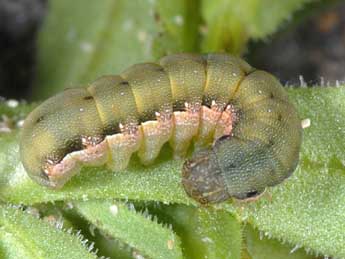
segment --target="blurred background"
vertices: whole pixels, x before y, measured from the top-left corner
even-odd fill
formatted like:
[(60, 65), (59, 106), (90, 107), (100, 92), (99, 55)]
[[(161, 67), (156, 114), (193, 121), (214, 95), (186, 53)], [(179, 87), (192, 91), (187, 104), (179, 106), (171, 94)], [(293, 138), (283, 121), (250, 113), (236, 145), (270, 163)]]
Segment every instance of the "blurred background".
[(332, 1), (290, 0), (286, 1), (250, 0), (244, 1), (222, 0), (179, 0), (175, 1), (161, 0), (104, 0), (96, 1), (74, 0), (0, 0), (0, 97), (30, 100), (42, 100), (67, 87), (84, 85), (103, 74), (114, 74), (137, 62), (154, 61), (166, 54), (178, 52), (207, 52), (224, 51), (244, 57), (253, 66), (267, 70), (276, 75), (286, 85), (335, 85), (343, 83), (345, 79), (345, 1)]

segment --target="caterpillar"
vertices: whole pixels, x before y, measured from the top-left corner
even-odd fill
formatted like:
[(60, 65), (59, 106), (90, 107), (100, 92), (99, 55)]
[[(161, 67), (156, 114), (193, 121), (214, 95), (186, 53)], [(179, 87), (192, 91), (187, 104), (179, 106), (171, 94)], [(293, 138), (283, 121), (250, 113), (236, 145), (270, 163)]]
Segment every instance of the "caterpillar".
[(26, 119), (21, 133), (20, 148), (21, 161), (29, 176), (38, 183), (53, 188), (60, 188), (84, 166), (99, 166), (104, 164), (113, 171), (120, 171), (126, 168), (132, 155), (136, 153), (144, 165), (150, 165), (159, 154), (163, 145), (168, 141), (176, 157), (185, 157), (191, 147), (194, 147), (193, 155), (184, 162), (182, 170), (182, 184), (187, 194), (201, 203), (218, 203), (230, 198), (245, 199), (257, 196), (263, 192), (266, 187), (277, 185), (292, 174), (298, 164), (302, 135), (301, 123), (294, 107), (289, 101), (287, 94), (277, 79), (269, 73), (253, 68), (242, 59), (226, 54), (175, 54), (163, 57), (156, 63), (145, 63), (133, 65), (118, 75), (107, 75), (99, 78), (85, 88), (70, 88), (48, 99), (31, 112)]

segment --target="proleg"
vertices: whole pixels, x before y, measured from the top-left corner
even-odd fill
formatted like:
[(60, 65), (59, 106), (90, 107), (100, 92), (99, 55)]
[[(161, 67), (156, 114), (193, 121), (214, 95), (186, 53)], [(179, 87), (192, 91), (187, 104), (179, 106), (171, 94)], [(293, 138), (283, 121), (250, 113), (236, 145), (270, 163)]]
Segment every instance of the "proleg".
[[(48, 99), (30, 113), (25, 121), (21, 134), (20, 148), (21, 160), (29, 176), (38, 183), (53, 188), (60, 188), (84, 166), (99, 166), (106, 165), (111, 171), (121, 171), (127, 167), (132, 155), (136, 153), (144, 165), (153, 164), (164, 144), (169, 143), (176, 157), (186, 159), (182, 169), (182, 184), (187, 194), (201, 203), (215, 203), (224, 201), (230, 198), (244, 199), (259, 195), (268, 187), (278, 184), (291, 175), (297, 166), (302, 138), (302, 128), (297, 112), (278, 80), (268, 73), (253, 68), (243, 60), (226, 54), (209, 54), (205, 55), (185, 54), (177, 54), (164, 57), (156, 63), (137, 64), (125, 70), (119, 75), (102, 76), (84, 88), (72, 88)], [(192, 157), (187, 156), (187, 151), (193, 149)]]

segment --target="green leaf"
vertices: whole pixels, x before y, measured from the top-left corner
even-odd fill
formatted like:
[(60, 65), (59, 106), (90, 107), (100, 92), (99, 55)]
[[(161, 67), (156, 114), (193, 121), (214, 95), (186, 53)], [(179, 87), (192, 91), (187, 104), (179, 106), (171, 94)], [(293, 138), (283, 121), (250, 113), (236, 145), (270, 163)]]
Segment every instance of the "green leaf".
[(262, 199), (252, 204), (246, 206), (241, 215), (242, 219), (248, 221), (253, 224), (266, 235), (271, 238), (276, 238), (295, 245), (297, 247), (302, 247), (316, 255), (321, 254), (328, 256), (332, 256), (341, 258), (345, 256), (344, 244), (345, 240), (345, 233), (341, 230), (345, 228), (344, 214), (345, 204), (345, 181), (344, 168), (328, 167), (321, 167), (317, 165), (310, 165), (302, 162), (301, 166), (297, 170), (292, 177), (283, 184), (270, 189), (271, 199)]
[(216, 210), (210, 207), (202, 207), (198, 208), (182, 205), (171, 205), (167, 206), (161, 204), (148, 210), (158, 216), (159, 220), (172, 225), (173, 230), (180, 236), (182, 242), (182, 246), (185, 258), (196, 259), (202, 258), (215, 259), (224, 258), (239, 259), (240, 257), (242, 246), (242, 229), (241, 225), (234, 216), (223, 210)]
[(261, 199), (257, 202), (249, 205), (242, 213), (242, 217), (252, 223), (261, 231), (267, 235), (310, 250), (315, 254), (322, 254), (326, 256), (345, 257), (345, 252), (344, 248), (345, 236), (343, 229), (345, 229), (345, 182), (344, 165), (345, 113), (345, 88), (317, 88), (309, 89), (303, 88), (290, 90), (291, 99), (295, 102), (302, 118), (309, 118), (312, 125), (304, 130), (301, 158), (299, 167), (289, 180), (282, 184), (271, 189), (272, 199)]
[[(124, 0), (81, 1), (58, 0), (49, 2), (49, 14), (39, 38), (38, 78), (34, 98), (43, 98), (70, 86), (90, 83), (100, 75), (118, 73), (131, 64), (156, 60), (160, 56), (170, 52), (195, 51), (201, 47), (202, 51), (229, 50), (236, 53), (243, 51), (248, 40), (262, 38), (274, 32), (281, 23), (309, 0), (276, 1), (260, 0), (237, 1), (225, 0), (178, 0), (174, 1)], [(269, 189), (271, 200), (263, 198), (257, 202), (246, 205), (220, 204), (215, 208), (196, 208), (179, 205), (168, 205), (165, 212), (177, 234), (181, 235), (183, 252), (188, 257), (224, 258), (229, 251), (234, 258), (239, 258), (240, 232), (239, 221), (246, 221), (258, 228), (264, 235), (289, 243), (296, 249), (302, 247), (315, 254), (337, 257), (345, 257), (343, 246), (345, 239), (344, 229), (345, 191), (344, 158), (343, 158), (345, 130), (344, 88), (289, 89), (292, 100), (297, 106), (302, 118), (310, 118), (312, 127), (305, 129), (300, 166), (293, 176), (283, 184)], [(31, 204), (61, 200), (118, 199), (196, 205), (184, 192), (180, 182), (182, 161), (174, 161), (168, 156), (160, 158), (155, 165), (145, 168), (136, 161), (124, 172), (114, 173), (102, 168), (85, 168), (63, 188), (57, 191), (47, 189), (36, 184), (29, 179), (19, 161), (18, 146), (18, 132), (0, 135), (0, 199), (16, 203)], [(68, 257), (93, 258), (74, 236), (58, 230), (35, 218), (12, 208), (2, 206), (1, 210), (8, 214), (0, 216), (0, 258), (56, 258), (57, 253)], [(77, 202), (80, 213), (103, 231), (130, 244), (143, 254), (155, 258), (165, 255), (167, 249), (177, 257), (181, 257), (180, 244), (173, 232), (131, 210), (123, 204), (103, 201)], [(270, 239), (258, 243), (257, 236), (246, 233), (249, 254), (254, 258), (267, 256), (269, 250), (281, 259), (285, 248)], [(22, 118), (31, 107), (19, 106), (25, 110), (5, 108), (4, 113), (16, 119)], [(143, 239), (149, 232), (158, 234), (150, 237), (151, 243)], [(119, 209), (116, 215), (108, 209), (114, 205)], [(204, 37), (200, 39), (198, 35), (199, 28)], [(117, 225), (113, 225), (114, 218), (119, 218)], [(223, 208), (235, 214), (233, 218)], [(202, 17), (206, 24), (200, 27)], [(166, 240), (175, 240), (171, 249), (171, 242)], [(266, 252), (257, 252), (263, 248)]]
[[(155, 1), (145, 0), (116, 0), (90, 1), (86, 4), (84, 0), (61, 0), (57, 1), (49, 1), (49, 8), (50, 12), (39, 36), (38, 77), (34, 94), (34, 98), (45, 98), (66, 88), (82, 84), (88, 84), (101, 75), (118, 73), (130, 65), (140, 62), (154, 61), (155, 46), (167, 44), (165, 38), (160, 37), (163, 30), (162, 25), (156, 22), (154, 17), (156, 5)], [(178, 43), (170, 38), (168, 48), (177, 49)], [(180, 33), (176, 32), (173, 36), (178, 37)]]
[(16, 121), (22, 120), (23, 119), (27, 116), (30, 111), (38, 105), (34, 103), (28, 104), (24, 102), (21, 102), (11, 99), (8, 100), (0, 101), (0, 114), (5, 116)]
[(247, 225), (244, 232), (245, 234), (246, 251), (250, 256), (251, 259), (265, 259), (269, 258), (290, 259), (312, 259), (316, 257), (308, 255), (301, 249), (297, 249), (297, 247), (293, 247), (286, 245), (281, 244), (279, 241), (273, 239), (269, 239), (260, 234), (251, 227), (252, 226)]
[(331, 87), (315, 87), (311, 89), (303, 88), (289, 90), (290, 98), (295, 104), (298, 109), (301, 119), (310, 119), (311, 123), (310, 127), (304, 130), (303, 135), (302, 158), (303, 160), (308, 161), (309, 160), (321, 166), (327, 165), (334, 166), (342, 166), (338, 163), (345, 163), (344, 157), (345, 143), (344, 139), (345, 133), (345, 101), (345, 91), (344, 87), (339, 88)]
[[(289, 89), (291, 100), (295, 102), (302, 118), (310, 118), (311, 126), (305, 129), (300, 166), (292, 176), (285, 183), (269, 189), (272, 196), (272, 202), (262, 198), (258, 202), (247, 205), (240, 216), (253, 224), (261, 231), (272, 237), (309, 249), (316, 253), (341, 257), (345, 256), (343, 246), (345, 239), (345, 234), (340, 230), (345, 229), (344, 213), (345, 209), (345, 180), (343, 155), (345, 134), (345, 109), (343, 101), (345, 97), (345, 87), (337, 88)], [(155, 165), (145, 168), (135, 163), (126, 172), (113, 173), (100, 168), (85, 168), (80, 175), (73, 178), (65, 187), (58, 191), (49, 190), (34, 183), (27, 177), (19, 161), (18, 150), (18, 141), (15, 134), (6, 134), (0, 140), (0, 195), (1, 199), (17, 203), (31, 204), (40, 202), (56, 200), (103, 198), (112, 198), (140, 200), (152, 200), (173, 203), (195, 204), (186, 195), (180, 184), (180, 169), (182, 165), (182, 161), (163, 159)], [(233, 212), (235, 207), (222, 203), (221, 207), (225, 207)]]
[(31, 259), (50, 259), (48, 258), (57, 259), (74, 258), (78, 259), (83, 258), (96, 258), (95, 255), (88, 252), (87, 247), (83, 246), (78, 237), (59, 230), (45, 222), (34, 217), (18, 209), (3, 205), (1, 205), (0, 208), (0, 252), (1, 258), (16, 258), (20, 259), (24, 258)]
[(5, 135), (0, 140), (0, 199), (15, 203), (32, 204), (57, 200), (83, 200), (105, 198), (112, 198), (142, 200), (150, 200), (161, 201), (165, 203), (170, 203), (174, 202), (188, 204), (194, 204), (196, 203), (187, 197), (180, 183), (180, 168), (182, 168), (182, 161), (178, 160), (166, 159), (149, 167), (145, 167), (140, 165), (139, 161), (133, 161), (132, 166), (121, 172), (112, 172), (101, 167), (95, 168), (83, 168), (81, 172), (78, 176), (74, 177), (60, 190), (51, 190), (32, 181), (27, 175), (19, 159), (18, 135), (14, 133)]
[(309, 0), (272, 1), (270, 0), (248, 0), (244, 1), (222, 0), (202, 0), (202, 14), (206, 24), (206, 31), (202, 46), (202, 50), (206, 52), (224, 50), (234, 53), (240, 53), (245, 49), (248, 39), (254, 39), (263, 38), (277, 30), (278, 26), (284, 21), (291, 17), (292, 13), (302, 7), (304, 3), (311, 1)]
[(40, 215), (51, 222), (51, 219), (57, 219), (58, 225), (62, 225), (64, 229), (83, 236), (95, 250), (100, 259), (104, 258), (115, 259), (132, 259), (137, 252), (135, 249), (117, 239), (115, 239), (99, 229), (80, 215), (72, 202), (55, 202), (53, 203), (47, 203), (35, 205), (35, 208), (39, 209)]
[(198, 37), (199, 13), (195, 12), (195, 8), (198, 8), (198, 2), (180, 0), (176, 1), (124, 0), (116, 0), (92, 1), (87, 4), (82, 0), (71, 1), (65, 0), (50, 1), (50, 12), (39, 36), (38, 68), (39, 72), (34, 93), (34, 98), (45, 98), (66, 88), (90, 83), (101, 75), (119, 73), (130, 65), (141, 62), (155, 61), (157, 57), (173, 52), (192, 51), (197, 50)]
[(156, 18), (157, 22), (161, 22), (164, 29), (164, 32), (168, 33), (175, 42), (178, 52), (195, 52), (198, 50), (199, 36), (199, 24), (201, 23), (201, 19), (199, 9), (200, 9), (200, 5), (199, 1), (191, 0), (173, 0), (175, 1), (167, 0), (161, 0), (157, 2), (157, 9)]
[(83, 202), (75, 203), (78, 211), (89, 221), (108, 235), (118, 239), (136, 249), (146, 258), (147, 255), (149, 258), (158, 259), (158, 258), (165, 259), (171, 258), (173, 259), (182, 258), (182, 253), (180, 247), (180, 240), (171, 230), (155, 222), (150, 218), (136, 212), (134, 208), (130, 208), (125, 204), (119, 202), (101, 201), (89, 201), (87, 202)]

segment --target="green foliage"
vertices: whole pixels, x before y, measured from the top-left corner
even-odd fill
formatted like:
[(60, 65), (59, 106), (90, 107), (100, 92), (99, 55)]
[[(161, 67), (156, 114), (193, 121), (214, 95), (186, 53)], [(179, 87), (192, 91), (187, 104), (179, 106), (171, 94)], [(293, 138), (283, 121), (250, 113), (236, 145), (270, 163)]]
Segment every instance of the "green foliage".
[(24, 258), (31, 259), (38, 259), (42, 258), (49, 259), (81, 258), (90, 259), (94, 259), (97, 257), (88, 251), (86, 244), (82, 245), (80, 241), (81, 237), (67, 233), (41, 220), (18, 209), (4, 205), (0, 205), (0, 223), (1, 227), (0, 232), (0, 252), (1, 258), (16, 258), (20, 259)]
[(135, 212), (134, 207), (128, 207), (124, 204), (120, 202), (98, 201), (91, 201), (85, 202), (76, 203), (77, 209), (80, 213), (80, 214), (105, 233), (125, 242), (132, 247), (135, 247), (144, 257), (165, 259), (172, 258), (182, 258), (182, 252), (179, 237), (174, 234), (173, 231), (155, 222), (150, 218)]
[(18, 134), (9, 134), (0, 139), (0, 164), (2, 165), (0, 177), (0, 199), (15, 203), (22, 203), (27, 205), (31, 205), (36, 203), (60, 200), (84, 200), (106, 198), (114, 198), (138, 200), (158, 201), (166, 203), (172, 203), (195, 204), (192, 200), (188, 199), (185, 194), (180, 183), (180, 170), (182, 161), (171, 160), (166, 160), (149, 167), (144, 167), (135, 161), (133, 163), (134, 165), (122, 172), (113, 173), (103, 168), (84, 168), (81, 173), (70, 181), (60, 190), (51, 190), (37, 184), (29, 178), (20, 162), (19, 153), (18, 138)]
[(345, 105), (343, 101), (345, 97), (345, 87), (339, 88), (303, 88), (290, 90), (291, 98), (297, 105), (301, 118), (309, 118), (312, 125), (304, 130), (303, 143), (299, 167), (288, 181), (284, 184), (272, 189), (271, 193), (272, 197), (271, 201), (263, 199), (248, 206), (242, 216), (270, 237), (274, 237), (286, 241), (297, 246), (312, 249), (318, 254), (331, 255), (341, 258), (345, 258), (345, 251), (344, 247), (345, 235), (341, 230), (345, 228), (343, 213), (345, 208), (345, 181), (343, 153), (343, 140), (345, 136)]
[(157, 57), (173, 52), (195, 50), (197, 42), (197, 30), (199, 15), (193, 11), (197, 6), (197, 2), (180, 0), (174, 1), (165, 0), (157, 2), (148, 0), (136, 0), (132, 1), (118, 0), (89, 1), (86, 5), (84, 0), (71, 1), (63, 0), (50, 2), (51, 13), (49, 14), (41, 32), (39, 42), (39, 71), (36, 90), (33, 94), (35, 98), (45, 98), (68, 87), (89, 83), (101, 75), (118, 73), (130, 65), (141, 62), (154, 61)]
[(285, 246), (276, 240), (267, 238), (268, 237), (263, 237), (263, 232), (261, 232), (261, 235), (251, 227), (248, 225), (245, 229), (245, 235), (246, 249), (251, 258), (256, 259), (278, 258), (281, 259), (310, 259), (315, 258), (311, 255), (307, 255), (301, 250), (297, 247), (292, 247), (285, 244)]
[(225, 258), (239, 259), (241, 254), (242, 230), (241, 224), (235, 217), (223, 210), (219, 210), (209, 207), (200, 207), (196, 208), (191, 206), (179, 205), (176, 204), (168, 206), (159, 204), (155, 206), (149, 206), (149, 211), (158, 216), (160, 220), (171, 225), (174, 231), (181, 237), (183, 250), (186, 258), (208, 258), (210, 259)]
[(277, 30), (283, 21), (291, 17), (291, 13), (301, 8), (303, 4), (311, 0), (296, 0), (282, 1), (260, 0), (233, 1), (231, 0), (204, 0), (202, 3), (202, 13), (207, 26), (202, 46), (202, 51), (215, 51), (224, 50), (236, 53), (241, 53), (245, 48), (247, 41), (251, 38), (257, 39), (266, 37), (270, 34)]
[[(282, 184), (268, 190), (266, 197), (249, 204), (230, 202), (210, 207), (202, 207), (185, 195), (180, 182), (182, 161), (172, 159), (169, 150), (165, 150), (154, 166), (144, 167), (134, 159), (129, 168), (116, 174), (103, 168), (85, 168), (60, 190), (56, 191), (39, 186), (28, 178), (20, 162), (18, 147), (19, 130), (0, 134), (0, 198), (3, 203), (0, 207), (0, 258), (97, 258), (84, 243), (86, 239), (75, 234), (79, 228), (85, 237), (94, 241), (98, 256), (107, 256), (114, 258), (146, 257), (151, 258), (243, 258), (252, 259), (275, 258), (310, 259), (317, 255), (345, 258), (344, 241), (345, 181), (343, 156), (345, 133), (345, 87), (337, 88), (310, 88), (288, 89), (291, 99), (295, 103), (302, 118), (310, 118), (311, 126), (305, 130), (300, 164), (294, 175)], [(39, 71), (34, 98), (44, 98), (72, 85), (88, 83), (103, 74), (116, 73), (134, 63), (152, 60), (171, 52), (229, 50), (238, 53), (245, 48), (246, 41), (251, 38), (262, 38), (275, 31), (279, 25), (307, 0), (279, 1), (183, 0), (172, 1), (166, 0), (119, 0), (85, 1), (51, 0), (50, 11), (39, 38)], [(14, 109), (2, 102), (0, 111), (14, 121), (22, 119), (34, 106), (21, 104)], [(57, 218), (53, 215), (57, 215), (66, 228), (57, 228), (47, 223), (44, 219)], [(40, 218), (27, 214), (31, 207), (25, 206), (34, 206)], [(21, 209), (7, 205), (7, 203), (25, 205)]]
[[(263, 198), (256, 202), (248, 204), (223, 204), (216, 206), (220, 212), (213, 212), (215, 218), (220, 217), (215, 222), (224, 222), (224, 209), (234, 214), (238, 221), (251, 223), (270, 238), (276, 238), (307, 250), (314, 254), (334, 255), (340, 257), (345, 257), (343, 246), (345, 236), (342, 230), (345, 228), (343, 217), (345, 194), (345, 177), (343, 173), (342, 154), (340, 148), (342, 144), (339, 140), (345, 138), (344, 121), (345, 116), (342, 101), (345, 97), (345, 88), (309, 88), (289, 89), (290, 96), (297, 106), (302, 118), (310, 118), (311, 126), (304, 130), (304, 139), (300, 165), (292, 177), (284, 183), (269, 190), (270, 198)], [(49, 190), (34, 183), (26, 176), (18, 157), (18, 143), (17, 134), (5, 134), (0, 140), (0, 164), (2, 165), (0, 177), (0, 199), (14, 203), (34, 204), (41, 202), (64, 200), (87, 200), (111, 198), (136, 200), (141, 201), (157, 201), (165, 203), (180, 203), (188, 205), (197, 205), (183, 193), (180, 183), (180, 169), (182, 165), (182, 161), (170, 159), (168, 154), (162, 156), (156, 165), (144, 168), (134, 161), (132, 166), (124, 172), (114, 173), (98, 168), (86, 168), (77, 176), (72, 179), (65, 187), (58, 191)], [(169, 224), (186, 226), (191, 224), (191, 229), (195, 229), (194, 224), (183, 222), (183, 213), (192, 213), (192, 208), (169, 206), (161, 213), (157, 213), (158, 217), (164, 218), (167, 212), (173, 220)], [(192, 241), (186, 241), (190, 235), (190, 229), (184, 230), (172, 227), (175, 232), (181, 235), (182, 245), (194, 244), (188, 248), (196, 246)], [(229, 236), (233, 241), (237, 239), (234, 231), (228, 230)], [(107, 208), (102, 217), (110, 214)], [(323, 153), (324, 147), (329, 149), (329, 153)], [(137, 224), (136, 228), (141, 228), (143, 224)], [(227, 224), (221, 223), (225, 230)], [(335, 141), (333, 146), (326, 145)], [(134, 224), (133, 220), (127, 227)], [(332, 140), (326, 137), (332, 135)], [(208, 231), (206, 226), (202, 231)], [(216, 245), (221, 245), (220, 240)]]

